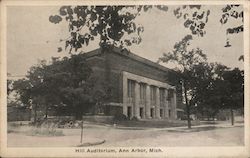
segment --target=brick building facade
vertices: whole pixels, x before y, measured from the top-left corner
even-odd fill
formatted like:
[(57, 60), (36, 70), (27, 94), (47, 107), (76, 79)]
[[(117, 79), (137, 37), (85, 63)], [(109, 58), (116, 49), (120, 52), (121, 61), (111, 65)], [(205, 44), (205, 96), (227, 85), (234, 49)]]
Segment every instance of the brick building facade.
[(110, 89), (110, 97), (105, 105), (105, 108), (100, 111), (107, 115), (113, 115), (120, 113), (125, 115), (130, 118), (135, 117), (139, 119), (177, 119), (179, 115), (183, 112), (182, 95), (181, 86), (179, 82), (179, 74), (172, 70), (146, 59), (127, 51), (123, 51), (118, 48), (114, 48), (105, 51), (100, 49), (95, 50), (84, 54), (88, 63), (91, 67), (93, 71), (92, 75), (98, 79), (95, 84), (100, 86), (104, 84), (109, 85)]

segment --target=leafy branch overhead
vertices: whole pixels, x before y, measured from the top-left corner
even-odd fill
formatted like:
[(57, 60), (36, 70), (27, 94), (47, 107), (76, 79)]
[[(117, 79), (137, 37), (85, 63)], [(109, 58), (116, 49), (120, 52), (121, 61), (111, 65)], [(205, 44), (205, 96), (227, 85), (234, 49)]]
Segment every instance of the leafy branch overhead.
[(190, 29), (193, 35), (204, 36), (204, 34), (207, 32), (203, 29), (205, 28), (205, 24), (208, 22), (208, 18), (210, 14), (210, 10), (201, 10), (202, 5), (184, 5), (180, 7), (178, 7), (174, 10), (174, 14), (178, 19), (182, 17), (185, 20), (184, 25), (185, 27)]
[[(65, 40), (65, 49), (69, 47), (70, 54), (73, 48), (76, 51), (84, 46), (88, 46), (90, 42), (99, 37), (99, 45), (103, 48), (107, 46), (127, 47), (133, 44), (139, 44), (142, 40), (141, 35), (144, 30), (143, 26), (139, 24), (136, 24), (135, 19), (143, 13), (154, 8), (166, 12), (168, 11), (168, 7), (164, 5), (159, 5), (155, 6), (149, 5), (142, 6), (142, 5), (136, 6), (62, 6), (59, 10), (59, 15), (52, 15), (49, 17), (49, 21), (55, 24), (57, 24), (64, 20), (68, 23), (68, 27), (70, 35), (70, 37)], [(197, 35), (203, 36), (205, 33), (204, 28), (205, 24), (208, 20), (209, 10), (205, 12), (199, 13), (198, 12), (202, 6), (196, 5), (190, 6), (182, 6), (182, 8), (178, 8), (174, 11), (174, 15), (178, 18), (183, 17), (185, 20), (184, 26), (191, 30), (192, 34)], [(189, 8), (190, 10), (186, 9)]]
[(229, 34), (233, 34), (241, 32), (243, 32), (243, 24), (244, 18), (243, 13), (244, 13), (242, 8), (240, 8), (240, 5), (228, 5), (223, 8), (222, 9), (222, 16), (220, 20), (221, 25), (222, 24), (226, 24), (230, 19), (238, 20), (237, 19), (241, 20), (242, 24), (238, 26), (230, 28), (228, 28), (226, 33)]

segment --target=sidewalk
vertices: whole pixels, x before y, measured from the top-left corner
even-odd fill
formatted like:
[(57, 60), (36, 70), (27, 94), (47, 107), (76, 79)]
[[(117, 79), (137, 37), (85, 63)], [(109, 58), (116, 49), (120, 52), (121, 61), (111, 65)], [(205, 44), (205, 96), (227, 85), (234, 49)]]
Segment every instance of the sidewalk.
[(205, 129), (206, 130), (217, 128), (227, 128), (240, 127), (244, 127), (244, 123), (238, 123), (232, 126), (230, 123), (225, 123), (221, 124), (209, 124), (201, 125), (191, 126), (191, 130), (190, 128), (189, 130), (187, 126), (175, 127), (162, 128), (158, 128), (150, 129), (154, 131), (159, 131), (163, 130), (180, 132), (194, 132), (201, 131)]
[(188, 129), (187, 126), (173, 127), (156, 128), (146, 127), (129, 127), (119, 126), (117, 125), (113, 126), (114, 128), (119, 129), (137, 130), (144, 130), (159, 131), (164, 130), (171, 131), (175, 132), (173, 131), (186, 132), (192, 132), (197, 131), (197, 129), (203, 130), (201, 129), (207, 129), (207, 131), (210, 127), (210, 129), (215, 128), (228, 128), (239, 127), (243, 127), (244, 125), (244, 123), (238, 123), (233, 126), (229, 123), (222, 123), (220, 124), (211, 124), (197, 125), (191, 126), (191, 129)]

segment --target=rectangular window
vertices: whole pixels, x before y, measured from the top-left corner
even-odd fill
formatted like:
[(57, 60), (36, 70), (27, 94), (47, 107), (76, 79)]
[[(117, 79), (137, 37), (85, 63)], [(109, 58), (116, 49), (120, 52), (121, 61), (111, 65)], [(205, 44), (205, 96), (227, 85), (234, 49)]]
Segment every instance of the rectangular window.
[(170, 101), (173, 96), (173, 90), (168, 90), (168, 101)]
[(127, 94), (128, 98), (133, 98), (134, 96), (134, 92), (135, 94), (134, 90), (135, 92), (135, 81), (131, 80), (128, 79), (127, 84)]
[(150, 95), (151, 103), (154, 104), (156, 103), (156, 87), (155, 86), (151, 86), (150, 89)]
[(140, 99), (142, 103), (144, 103), (146, 99), (146, 84), (144, 83), (140, 83)]
[(164, 89), (160, 89), (159, 93), (160, 91), (160, 106), (164, 106), (164, 100), (165, 90)]

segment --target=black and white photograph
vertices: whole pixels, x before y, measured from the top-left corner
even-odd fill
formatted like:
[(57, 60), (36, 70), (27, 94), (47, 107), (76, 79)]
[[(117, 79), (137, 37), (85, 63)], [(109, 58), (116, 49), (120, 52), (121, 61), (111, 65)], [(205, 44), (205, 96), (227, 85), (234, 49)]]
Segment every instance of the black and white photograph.
[[(144, 1), (133, 1), (89, 2), (85, 1), (49, 3), (45, 1), (34, 3), (11, 1), (3, 0), (1, 4), (1, 36), (1, 128), (1, 156), (29, 156), (36, 157), (51, 156), (126, 157), (166, 157), (181, 156), (179, 152), (184, 151), (182, 156), (189, 157), (193, 154), (202, 157), (205, 151), (207, 157), (225, 156), (236, 157), (249, 157), (249, 102), (247, 93), (249, 88), (249, 48), (249, 1), (223, 1), (207, 3), (194, 1), (187, 2), (181, 1), (162, 2)], [(196, 148), (193, 152), (186, 148)]]

